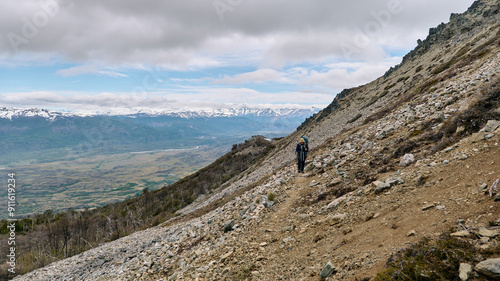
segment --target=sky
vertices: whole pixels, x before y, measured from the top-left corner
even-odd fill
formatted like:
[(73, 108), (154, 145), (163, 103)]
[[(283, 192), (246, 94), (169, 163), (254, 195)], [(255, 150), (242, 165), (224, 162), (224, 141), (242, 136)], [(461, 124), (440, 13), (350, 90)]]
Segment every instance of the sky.
[(285, 0), (83, 0), (0, 0), (0, 106), (25, 108), (34, 107), (75, 112), (84, 111), (109, 112), (123, 110), (244, 106), (311, 107), (325, 107), (343, 89), (365, 84), (384, 74), (390, 67), (399, 64), (403, 56), (417, 46), (417, 39), (425, 39), (430, 28), (449, 21), (450, 13), (464, 13), (473, 0)]

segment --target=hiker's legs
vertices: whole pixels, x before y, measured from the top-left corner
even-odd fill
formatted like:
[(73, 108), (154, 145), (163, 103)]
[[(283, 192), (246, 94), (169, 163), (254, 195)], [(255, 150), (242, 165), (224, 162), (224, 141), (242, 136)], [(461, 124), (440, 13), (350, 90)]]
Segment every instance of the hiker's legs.
[(305, 161), (301, 160), (299, 160), (298, 163), (298, 171), (300, 172), (304, 172)]

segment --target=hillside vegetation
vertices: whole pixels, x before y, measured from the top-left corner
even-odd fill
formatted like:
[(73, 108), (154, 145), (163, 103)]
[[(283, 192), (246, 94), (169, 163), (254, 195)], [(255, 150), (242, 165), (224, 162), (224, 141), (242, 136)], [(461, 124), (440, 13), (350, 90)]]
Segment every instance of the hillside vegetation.
[[(27, 272), (57, 260), (66, 258), (98, 246), (103, 243), (115, 240), (139, 230), (154, 226), (176, 216), (175, 212), (181, 208), (193, 202), (199, 195), (209, 193), (216, 189), (230, 180), (241, 171), (246, 169), (266, 155), (273, 146), (271, 141), (261, 136), (256, 136), (242, 143), (233, 145), (232, 150), (212, 163), (193, 174), (158, 190), (150, 191), (144, 188), (142, 195), (120, 202), (89, 210), (77, 211), (70, 209), (64, 212), (57, 212), (47, 211), (42, 214), (27, 217), (16, 222), (17, 241), (18, 247), (19, 273)], [(5, 219), (0, 221), (0, 239), (7, 239), (10, 231), (7, 227), (10, 223)], [(6, 267), (0, 277), (5, 279), (9, 276)], [(7, 243), (0, 245), (0, 250), (7, 252)]]
[[(500, 103), (500, 3), (495, 0), (478, 0), (462, 15), (453, 14), (449, 23), (431, 29), (428, 37), (403, 59), (402, 63), (371, 83), (341, 92), (327, 108), (310, 118), (289, 136), (272, 142), (265, 155), (216, 189), (199, 197), (177, 212), (179, 216), (157, 226), (130, 235), (16, 278), (16, 280), (65, 280), (391, 280), (493, 280), (499, 276), (488, 265), (499, 266), (500, 246), (500, 196), (495, 188), (500, 180)], [(293, 151), (298, 139), (305, 134), (309, 139), (310, 152), (305, 174), (297, 174)]]

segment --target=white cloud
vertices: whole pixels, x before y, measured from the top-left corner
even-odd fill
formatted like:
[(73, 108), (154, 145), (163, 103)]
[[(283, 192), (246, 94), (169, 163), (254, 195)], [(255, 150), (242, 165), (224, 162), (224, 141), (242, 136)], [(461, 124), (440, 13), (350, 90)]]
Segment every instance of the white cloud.
[(122, 109), (140, 109), (145, 108), (156, 109), (193, 107), (226, 107), (230, 105), (239, 105), (246, 104), (250, 106), (260, 105), (264, 103), (271, 104), (306, 104), (320, 106), (326, 105), (333, 99), (333, 95), (317, 92), (306, 93), (298, 92), (267, 93), (245, 88), (221, 88), (187, 87), (176, 92), (165, 94), (152, 93), (144, 96), (138, 95), (109, 93), (93, 94), (81, 94), (76, 95), (50, 92), (28, 92), (4, 94), (0, 95), (0, 103), (5, 106), (62, 109), (74, 111), (114, 111)]
[[(115, 65), (140, 63), (157, 64), (179, 69), (187, 66), (202, 67), (211, 67), (227, 63), (226, 58), (233, 64), (250, 53), (253, 57), (247, 60), (274, 67), (309, 61), (314, 61), (333, 56), (346, 56), (346, 48), (352, 48), (348, 53), (355, 58), (380, 57), (385, 53), (379, 44), (395, 48), (415, 46), (417, 37), (425, 36), (427, 29), (447, 20), (451, 12), (463, 12), (472, 0), (413, 1), (409, 0), (380, 0), (366, 1), (361, 5), (356, 1), (288, 0), (270, 1), (259, 0), (242, 2), (226, 13), (222, 22), (212, 1), (197, 0), (187, 1), (164, 1), (156, 0), (140, 2), (134, 0), (84, 1), (64, 1), (68, 5), (61, 5), (50, 13), (42, 4), (61, 0), (0, 1), (0, 34), (4, 35), (0, 41), (0, 54), (8, 54), (13, 58), (24, 52), (57, 56), (74, 63), (87, 64), (91, 61), (106, 65)], [(13, 49), (12, 37), (8, 38), (9, 33), (23, 38)], [(399, 4), (397, 12), (390, 13), (391, 2)]]
[(367, 83), (377, 78), (385, 73), (389, 68), (391, 66), (395, 65), (401, 61), (400, 57), (395, 57), (380, 63), (365, 63), (361, 62), (349, 63), (344, 62), (340, 63), (336, 63), (325, 65), (331, 69), (321, 72), (313, 70), (308, 77), (304, 78), (301, 82), (307, 85), (322, 85), (322, 86), (334, 89), (342, 89), (354, 87)]
[(108, 76), (113, 77), (128, 77), (128, 75), (121, 73), (109, 68), (104, 68), (94, 65), (81, 65), (73, 67), (66, 69), (64, 69), (57, 71), (57, 75), (58, 74), (64, 77), (72, 76), (76, 76), (86, 74), (95, 74)]
[(284, 83), (290, 83), (291, 81), (285, 77), (283, 73), (280, 72), (273, 69), (265, 68), (266, 69), (261, 69), (251, 72), (244, 73), (236, 75), (232, 77), (227, 76), (223, 78), (214, 80), (216, 84), (236, 84), (259, 83), (267, 82)]
[[(323, 0), (227, 1), (234, 6), (222, 15), (217, 12), (212, 1), (203, 0), (173, 1), (151, 0), (147, 1), (125, 0), (23, 0), (19, 1), (0, 1), (0, 71), (8, 72), (8, 68), (46, 65), (51, 74), (56, 69), (58, 89), (69, 88), (69, 92), (51, 91), (53, 81), (31, 85), (24, 76), (19, 78), (24, 89), (11, 82), (9, 89), (0, 94), (0, 103), (26, 105), (35, 107), (110, 108), (143, 106), (156, 108), (182, 104), (231, 103), (296, 103), (329, 104), (337, 91), (369, 82), (400, 61), (399, 54), (390, 53), (408, 51), (416, 46), (416, 40), (425, 38), (430, 28), (448, 20), (451, 12), (464, 12), (474, 0), (381, 0), (359, 1)], [(102, 93), (102, 89), (82, 93), (68, 86), (70, 81), (85, 80), (88, 74), (104, 76), (100, 81), (111, 93)], [(113, 90), (114, 77), (129, 77), (132, 84), (136, 78), (140, 90), (135, 94), (125, 93), (127, 85)], [(66, 3), (47, 10), (47, 5), (62, 2)], [(43, 92), (22, 92), (36, 88), (49, 90)], [(146, 72), (144, 78), (137, 78), (137, 70)], [(76, 76), (80, 79), (65, 79)]]

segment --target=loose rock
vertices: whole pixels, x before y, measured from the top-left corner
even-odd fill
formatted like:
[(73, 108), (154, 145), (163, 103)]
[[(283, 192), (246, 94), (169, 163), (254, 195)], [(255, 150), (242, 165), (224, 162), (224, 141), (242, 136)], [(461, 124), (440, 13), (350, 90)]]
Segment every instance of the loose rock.
[(325, 279), (332, 275), (333, 273), (336, 269), (334, 265), (330, 262), (329, 261), (325, 267), (324, 267), (320, 273), (320, 277), (324, 279)]
[(483, 261), (479, 263), (475, 266), (476, 271), (489, 277), (493, 278), (497, 280), (500, 278), (500, 258), (495, 258), (497, 259), (490, 259)]

